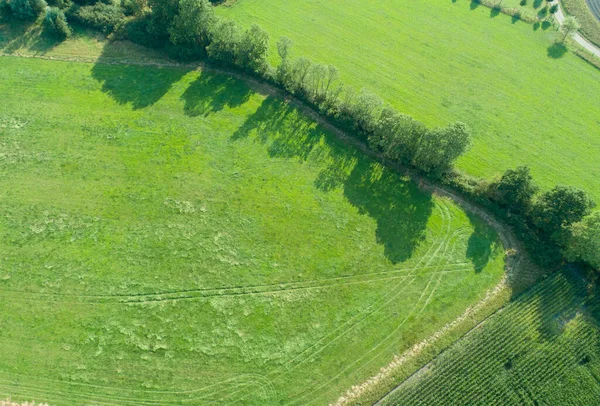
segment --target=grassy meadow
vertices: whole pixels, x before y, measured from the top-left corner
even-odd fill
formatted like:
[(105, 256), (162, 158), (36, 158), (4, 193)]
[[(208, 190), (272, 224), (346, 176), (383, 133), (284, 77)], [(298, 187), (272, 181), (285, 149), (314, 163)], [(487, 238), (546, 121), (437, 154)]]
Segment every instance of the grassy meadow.
[(588, 286), (567, 270), (549, 278), (487, 320), (483, 326), (455, 344), (445, 353), (381, 401), (380, 405), (449, 405), (458, 404), (481, 405), (595, 405), (600, 397), (600, 303), (597, 287)]
[(343, 144), (285, 102), (258, 94), (241, 81), (206, 71), (64, 62), (1, 56), (0, 61), (0, 333), (0, 398), (42, 401), (55, 405), (308, 404), (333, 402), (350, 387), (375, 374), (396, 355), (413, 346), (459, 316), (501, 280), (504, 272), (504, 250), (492, 229), (447, 200), (421, 192), (414, 184)]
[[(244, 24), (257, 23), (270, 33), (272, 40), (272, 62), (276, 63), (275, 41), (282, 36), (289, 36), (294, 42), (293, 56), (307, 56), (316, 62), (333, 64), (340, 69), (344, 82), (356, 88), (368, 88), (402, 111), (429, 125), (444, 125), (457, 120), (465, 122), (474, 129), (474, 146), (459, 162), (459, 169), (476, 176), (491, 177), (510, 167), (527, 164), (540, 184), (546, 189), (560, 183), (582, 187), (600, 201), (598, 153), (600, 149), (600, 71), (554, 43), (560, 35), (550, 24), (531, 25), (465, 0), (349, 1), (337, 2), (321, 0), (239, 0), (230, 7), (219, 8), (219, 13)], [(530, 1), (527, 7), (534, 9), (536, 1)]]

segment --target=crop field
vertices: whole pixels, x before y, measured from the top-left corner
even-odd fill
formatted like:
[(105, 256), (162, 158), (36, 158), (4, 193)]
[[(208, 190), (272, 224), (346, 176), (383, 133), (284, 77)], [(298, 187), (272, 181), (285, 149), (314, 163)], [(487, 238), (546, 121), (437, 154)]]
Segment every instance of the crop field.
[(480, 328), (458, 342), (435, 361), (403, 384), (381, 402), (382, 405), (452, 405), (456, 404), (483, 405), (596, 405), (600, 396), (600, 300), (597, 289), (590, 289), (567, 270), (549, 278), (492, 317)]
[(0, 349), (0, 398), (43, 401), (56, 405), (91, 404), (147, 405), (216, 404), (322, 404), (331, 402), (353, 385), (362, 382), (399, 354), (451, 322), (500, 282), (504, 274), (504, 249), (493, 230), (446, 199), (421, 192), (416, 185), (341, 142), (286, 102), (259, 94), (242, 81), (203, 70), (95, 64), (1, 57), (0, 82)]
[[(317, 0), (239, 0), (230, 7), (221, 7), (219, 12), (243, 24), (258, 23), (272, 35), (272, 63), (277, 61), (274, 43), (282, 36), (289, 36), (294, 42), (293, 56), (307, 56), (316, 62), (333, 64), (339, 68), (344, 82), (358, 89), (366, 87), (400, 110), (429, 125), (444, 125), (457, 120), (468, 123), (474, 131), (474, 146), (459, 162), (459, 169), (476, 176), (491, 177), (508, 168), (527, 163), (540, 184), (546, 188), (559, 184), (580, 186), (600, 201), (600, 167), (597, 163), (597, 152), (600, 148), (600, 71), (553, 42), (560, 36), (550, 24), (531, 25), (465, 0), (400, 0), (382, 2), (351, 0), (340, 2)], [(533, 8), (536, 1), (530, 1), (528, 7)]]

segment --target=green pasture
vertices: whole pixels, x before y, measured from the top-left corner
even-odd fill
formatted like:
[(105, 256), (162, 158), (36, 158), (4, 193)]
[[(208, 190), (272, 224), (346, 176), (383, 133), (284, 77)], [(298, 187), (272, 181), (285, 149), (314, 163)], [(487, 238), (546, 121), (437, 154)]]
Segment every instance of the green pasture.
[(241, 81), (207, 71), (63, 62), (0, 56), (0, 354), (0, 399), (45, 401), (53, 405), (326, 404), (374, 374), (391, 359), (458, 317), (501, 280), (504, 270), (504, 250), (493, 230), (449, 201), (421, 192), (414, 184), (339, 141), (285, 102), (256, 93)]
[(600, 304), (597, 290), (565, 271), (549, 278), (493, 316), (481, 327), (455, 344), (432, 364), (428, 366), (404, 383), (380, 403), (384, 405), (456, 405), (460, 404), (479, 405), (595, 405), (600, 397), (600, 328), (599, 324)]
[[(550, 23), (531, 25), (467, 0), (342, 1), (308, 0), (239, 0), (230, 7), (219, 8), (219, 13), (243, 24), (257, 23), (269, 32), (273, 41), (272, 62), (276, 63), (275, 41), (283, 35), (294, 39), (294, 56), (307, 56), (316, 62), (333, 64), (339, 68), (344, 82), (356, 88), (368, 88), (402, 111), (429, 125), (444, 125), (458, 120), (468, 123), (474, 131), (474, 146), (459, 162), (459, 169), (478, 177), (491, 177), (511, 167), (527, 164), (540, 184), (546, 189), (560, 183), (582, 187), (600, 201), (598, 153), (600, 149), (600, 71), (553, 42), (561, 36)], [(535, 1), (529, 0), (528, 7), (533, 9)], [(509, 7), (512, 0), (505, 0), (503, 4)]]

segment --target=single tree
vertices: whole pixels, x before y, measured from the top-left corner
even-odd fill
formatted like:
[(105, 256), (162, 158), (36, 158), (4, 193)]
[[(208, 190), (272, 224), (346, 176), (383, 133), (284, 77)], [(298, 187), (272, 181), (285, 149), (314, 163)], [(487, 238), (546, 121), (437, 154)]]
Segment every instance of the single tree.
[(56, 7), (47, 7), (46, 13), (43, 24), (44, 30), (47, 34), (52, 36), (60, 40), (64, 40), (71, 35), (71, 30), (67, 22), (65, 15), (63, 11)]
[(580, 25), (574, 16), (569, 16), (564, 19), (564, 20), (560, 27), (560, 29), (564, 34), (564, 35), (561, 42), (564, 42), (568, 36), (576, 32), (580, 27)]
[(216, 25), (211, 36), (211, 43), (207, 48), (208, 56), (213, 59), (229, 65), (234, 65), (240, 39), (240, 32), (235, 22), (229, 19), (220, 20)]
[(11, 0), (9, 3), (11, 11), (16, 18), (23, 20), (30, 20), (35, 19), (43, 13), (47, 6), (47, 3), (43, 0)]
[(178, 14), (173, 18), (173, 22), (169, 29), (170, 41), (175, 45), (197, 45), (203, 47), (209, 46), (209, 35), (213, 30), (216, 20), (213, 7), (208, 0), (179, 0), (178, 10)]
[(596, 212), (585, 218), (580, 222), (572, 225), (571, 230), (571, 236), (566, 251), (567, 259), (575, 261), (582, 261), (588, 264), (594, 268), (600, 271), (600, 212)]
[(277, 49), (281, 62), (277, 67), (276, 76), (277, 81), (287, 88), (289, 86), (291, 71), (290, 51), (293, 44), (292, 40), (287, 37), (281, 37), (277, 43)]
[(471, 143), (471, 136), (469, 128), (466, 124), (458, 122), (442, 128), (438, 128), (426, 131), (419, 141), (419, 144), (412, 159), (412, 165), (423, 171), (436, 174), (438, 175), (450, 169), (456, 159), (468, 149)]
[(268, 66), (267, 58), (269, 47), (269, 37), (268, 33), (255, 23), (249, 29), (244, 32), (239, 43), (236, 62), (240, 67), (257, 72), (265, 72)]
[(525, 212), (529, 209), (534, 196), (538, 192), (539, 188), (535, 183), (530, 173), (529, 167), (525, 166), (521, 166), (514, 169), (508, 169), (497, 182), (493, 182), (490, 186), (490, 195), (492, 199), (496, 201), (502, 206), (518, 212)]
[(169, 29), (173, 22), (179, 11), (179, 0), (148, 0), (148, 5), (151, 10), (150, 23), (148, 27), (148, 31), (152, 36), (161, 40), (169, 40)]
[(534, 205), (532, 211), (532, 217), (534, 224), (556, 243), (564, 244), (565, 232), (571, 225), (580, 221), (591, 212), (591, 209), (595, 207), (594, 201), (582, 190), (574, 187), (556, 186), (555, 188), (542, 194)]

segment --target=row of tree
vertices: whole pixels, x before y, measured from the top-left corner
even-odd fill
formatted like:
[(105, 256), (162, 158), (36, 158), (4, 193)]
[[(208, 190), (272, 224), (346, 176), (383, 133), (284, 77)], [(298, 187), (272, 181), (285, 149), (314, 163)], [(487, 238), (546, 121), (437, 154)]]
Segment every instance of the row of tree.
[[(591, 213), (596, 204), (585, 191), (574, 187), (566, 186), (558, 186), (539, 195), (539, 188), (535, 183), (528, 167), (523, 166), (508, 170), (499, 178), (489, 183), (481, 183), (480, 193), (495, 203), (512, 218), (512, 222), (522, 229), (528, 229), (536, 238), (534, 247), (546, 247), (541, 251), (545, 256), (548, 248), (560, 252), (563, 256), (572, 261), (583, 261), (596, 269), (600, 269), (600, 212)], [(554, 259), (552, 255), (545, 259)]]
[[(501, 177), (490, 182), (480, 181), (471, 189), (462, 187), (467, 182), (453, 171), (453, 164), (471, 145), (471, 133), (464, 123), (455, 123), (442, 128), (430, 128), (384, 104), (380, 97), (364, 89), (358, 92), (340, 83), (340, 74), (334, 66), (313, 63), (307, 58), (291, 58), (292, 41), (287, 38), (280, 39), (276, 46), (281, 62), (275, 69), (268, 64), (269, 35), (256, 24), (244, 31), (234, 21), (217, 17), (209, 0), (122, 0), (119, 6), (108, 0), (76, 0), (75, 7), (67, 0), (54, 0), (73, 11), (66, 14), (82, 24), (97, 28), (111, 16), (106, 7), (120, 7), (121, 15), (128, 16), (119, 24), (113, 24), (119, 35), (147, 45), (168, 48), (174, 56), (186, 59), (207, 58), (217, 63), (256, 75), (275, 84), (311, 104), (321, 112), (350, 129), (364, 142), (390, 160), (416, 169), (428, 175), (443, 179), (449, 174), (460, 181), (452, 183), (473, 196), (490, 204), (518, 229), (532, 250), (540, 253), (539, 258), (555, 261), (557, 253), (571, 260), (583, 261), (600, 269), (600, 213), (590, 214), (595, 204), (583, 191), (575, 188), (558, 186), (540, 195), (527, 166), (507, 171)], [(41, 12), (43, 0), (0, 0), (8, 3), (16, 16), (27, 18)], [(59, 32), (66, 23), (60, 8), (47, 8), (45, 23)]]

